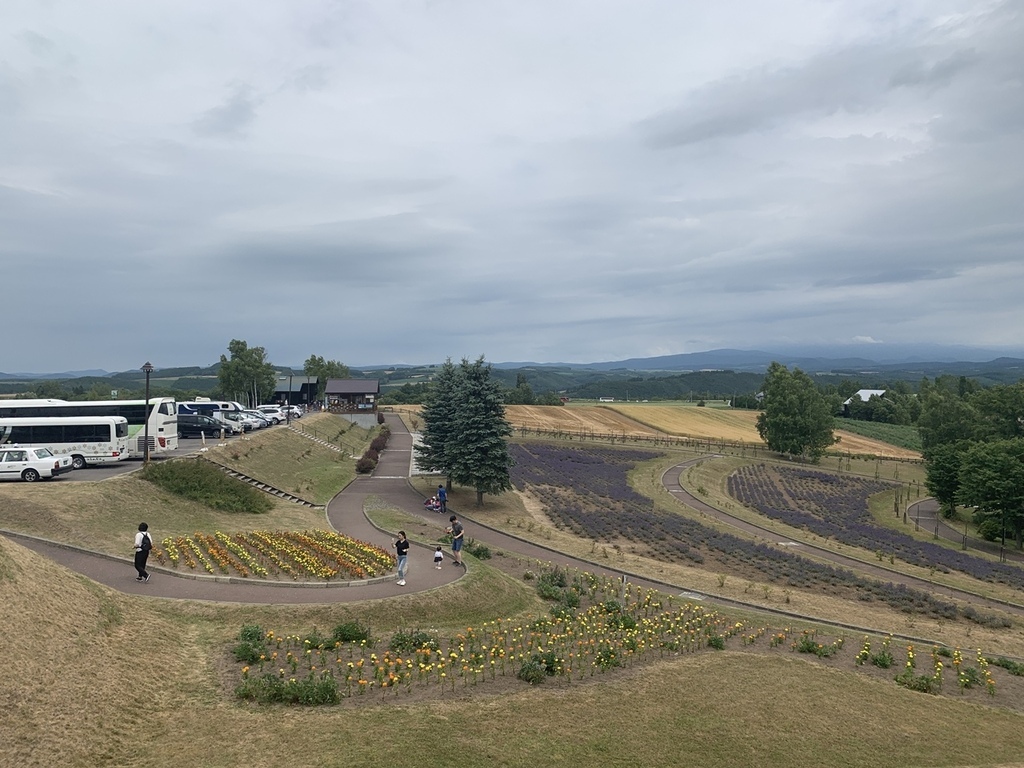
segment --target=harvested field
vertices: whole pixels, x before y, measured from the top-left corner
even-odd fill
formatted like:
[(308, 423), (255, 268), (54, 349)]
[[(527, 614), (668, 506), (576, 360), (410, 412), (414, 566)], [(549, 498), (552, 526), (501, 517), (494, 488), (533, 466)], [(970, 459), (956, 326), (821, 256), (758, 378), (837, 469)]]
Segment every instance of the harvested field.
[[(696, 407), (692, 405), (631, 404), (614, 404), (598, 406), (506, 406), (506, 417), (514, 427), (569, 433), (651, 436), (665, 435), (763, 445), (756, 428), (756, 411)], [(837, 429), (836, 434), (842, 441), (831, 449), (836, 452), (904, 459), (920, 459), (920, 453)], [(417, 413), (420, 406), (395, 406), (395, 410), (408, 414)], [(418, 427), (405, 418), (411, 430), (416, 431)]]
[(611, 409), (600, 407), (576, 407), (511, 405), (506, 407), (506, 415), (510, 423), (517, 428), (525, 427), (549, 431), (558, 431), (575, 433), (655, 436), (660, 434), (657, 429), (634, 420)]
[[(758, 412), (754, 411), (668, 405), (622, 404), (608, 407), (635, 421), (667, 434), (688, 437), (720, 439), (728, 441), (763, 444), (756, 427)], [(841, 430), (836, 430), (836, 434), (842, 441), (831, 449), (837, 452), (907, 459), (921, 459), (918, 452), (899, 447)]]

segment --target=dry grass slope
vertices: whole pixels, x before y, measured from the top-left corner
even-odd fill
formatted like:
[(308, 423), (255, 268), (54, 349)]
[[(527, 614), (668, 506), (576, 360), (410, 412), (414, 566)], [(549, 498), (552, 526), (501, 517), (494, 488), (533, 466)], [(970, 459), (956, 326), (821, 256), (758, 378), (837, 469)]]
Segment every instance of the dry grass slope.
[[(0, 619), (5, 627), (8, 674), (0, 698), (4, 719), (4, 766), (68, 766), (127, 765), (143, 759), (147, 766), (314, 766), (379, 764), (420, 767), (426, 754), (435, 766), (534, 766), (576, 761), (605, 765), (678, 765), (681, 755), (700, 754), (703, 766), (887, 766), (997, 764), (1019, 756), (1021, 717), (1013, 713), (910, 693), (884, 682), (787, 658), (728, 652), (683, 657), (570, 688), (521, 688), (498, 698), (471, 687), (410, 707), (399, 699), (363, 708), (342, 707), (315, 711), (237, 705), (219, 684), (217, 670), (226, 649), (223, 641), (207, 642), (222, 633), (215, 606), (186, 607), (184, 620), (172, 606), (144, 598), (127, 598), (87, 584), (14, 543), (0, 539), (0, 563), (7, 575), (1, 583)], [(331, 608), (263, 608), (257, 617), (302, 625), (314, 614), (327, 619)], [(223, 612), (236, 622), (245, 614), (227, 605)]]

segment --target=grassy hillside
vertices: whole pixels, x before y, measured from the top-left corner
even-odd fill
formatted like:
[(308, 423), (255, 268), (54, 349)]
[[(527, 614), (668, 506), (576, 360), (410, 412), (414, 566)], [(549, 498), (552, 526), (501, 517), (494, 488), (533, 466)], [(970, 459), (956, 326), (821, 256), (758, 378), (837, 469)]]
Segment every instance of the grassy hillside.
[[(1010, 764), (1019, 758), (1022, 714), (1002, 708), (1015, 699), (1008, 692), (992, 698), (953, 695), (934, 698), (896, 687), (889, 676), (856, 673), (850, 658), (831, 666), (808, 661), (803, 655), (740, 650), (665, 657), (650, 666), (632, 666), (568, 686), (549, 683), (533, 689), (515, 681), (492, 689), (469, 686), (423, 698), (360, 699), (318, 710), (241, 704), (231, 695), (238, 671), (229, 653), (241, 624), (255, 623), (282, 634), (326, 630), (349, 618), (371, 626), (376, 636), (399, 629), (434, 629), (448, 637), (487, 621), (547, 613), (528, 583), (481, 563), (451, 587), (382, 600), (330, 605), (223, 605), (127, 596), (89, 582), (0, 536), (0, 617), (9, 672), (0, 692), (3, 765), (95, 767), (143, 762), (148, 766), (340, 766), (344, 765), (533, 766), (579, 761), (594, 765), (679, 765), (683, 755), (699, 754), (701, 766), (873, 766)], [(0, 488), (0, 525), (122, 554), (124, 541), (143, 514), (163, 532), (244, 528), (251, 523), (246, 517), (215, 512), (131, 477), (98, 483), (3, 484)], [(284, 439), (277, 463), (261, 464), (269, 449), (238, 454), (242, 470), (255, 477), (270, 469), (288, 475), (305, 467), (303, 437), (276, 430), (273, 439)], [(639, 559), (623, 553), (622, 565), (700, 587), (701, 578), (712, 588), (716, 575)], [(277, 528), (298, 528), (322, 523), (322, 514), (281, 502), (270, 514)], [(532, 515), (514, 496), (504, 495), (474, 517)], [(869, 616), (876, 626), (925, 633), (892, 611)], [(574, 545), (539, 525), (523, 534), (552, 546)], [(473, 492), (457, 488), (451, 504), (470, 511)], [(651, 465), (642, 481), (654, 488), (660, 471)], [(789, 607), (814, 612), (819, 604), (801, 602)], [(743, 585), (727, 584), (742, 597)]]
[(499, 575), (481, 574), (476, 582), (433, 593), (351, 606), (266, 606), (255, 609), (170, 602), (124, 596), (85, 582), (16, 544), (0, 538), (0, 610), (9, 674), (0, 694), (4, 709), (4, 762), (10, 765), (128, 765), (144, 755), (146, 766), (260, 766), (423, 765), (425, 754), (435, 766), (533, 766), (575, 761), (604, 765), (674, 765), (682, 754), (700, 754), (702, 766), (733, 766), (745, 762), (768, 767), (797, 765), (874, 766), (997, 764), (1019, 757), (1018, 733), (1024, 718), (1012, 712), (911, 693), (885, 681), (791, 657), (729, 652), (683, 656), (566, 687), (516, 685), (495, 696), (469, 687), (412, 704), (398, 698), (317, 710), (242, 706), (233, 700), (223, 672), (232, 635), (244, 620), (287, 631), (326, 625), (353, 616), (394, 627), (404, 604), (423, 603), (435, 626), (459, 627), (481, 599), (499, 616), (523, 606), (521, 587)]

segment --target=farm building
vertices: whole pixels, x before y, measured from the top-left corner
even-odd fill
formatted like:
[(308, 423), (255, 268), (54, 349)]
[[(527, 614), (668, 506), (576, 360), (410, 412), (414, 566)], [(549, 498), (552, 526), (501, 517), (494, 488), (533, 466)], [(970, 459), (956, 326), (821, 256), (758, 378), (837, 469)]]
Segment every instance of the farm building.
[(844, 401), (843, 405), (848, 407), (855, 397), (862, 402), (867, 402), (873, 396), (884, 397), (886, 390), (870, 389), (861, 389), (854, 393), (851, 397)]
[(380, 393), (379, 379), (327, 379), (324, 397), (329, 411), (343, 415), (362, 426), (371, 427), (376, 423), (376, 401)]
[(887, 390), (871, 389), (861, 389), (856, 392), (849, 398), (843, 402), (843, 415), (847, 417), (852, 416), (851, 411), (862, 403), (868, 403), (872, 397), (884, 398)]
[(314, 377), (308, 377), (300, 376), (279, 378), (279, 383), (284, 382), (288, 386), (276, 390), (268, 403), (309, 406), (317, 402), (317, 393), (318, 379)]

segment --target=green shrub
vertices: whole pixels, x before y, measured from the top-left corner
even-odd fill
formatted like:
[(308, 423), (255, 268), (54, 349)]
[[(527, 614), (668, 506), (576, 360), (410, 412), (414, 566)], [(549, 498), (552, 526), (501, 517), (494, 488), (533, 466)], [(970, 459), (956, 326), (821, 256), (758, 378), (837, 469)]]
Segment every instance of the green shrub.
[(707, 643), (710, 648), (717, 650), (724, 650), (726, 646), (725, 638), (719, 635), (716, 635), (709, 638)]
[(389, 645), (390, 650), (405, 654), (410, 653), (422, 648), (429, 648), (435, 652), (439, 647), (437, 639), (432, 635), (424, 631), (399, 631), (394, 634)]
[(933, 694), (938, 693), (939, 688), (939, 684), (935, 677), (925, 675), (915, 676), (908, 670), (895, 677), (895, 682), (899, 685), (913, 691)]
[(238, 639), (243, 642), (254, 643), (263, 643), (265, 635), (259, 624), (244, 624), (239, 633)]
[(1024, 676), (1024, 663), (1013, 661), (1004, 657), (1000, 657), (989, 661), (990, 664), (994, 666), (1000, 667), (1008, 671), (1011, 675), (1018, 676)]
[(547, 675), (544, 665), (536, 659), (532, 659), (523, 663), (517, 674), (518, 678), (532, 685), (536, 685), (543, 683)]
[(875, 666), (884, 669), (891, 668), (895, 662), (894, 657), (886, 649), (878, 653), (870, 655), (869, 661)]
[(357, 622), (350, 620), (338, 624), (334, 629), (332, 633), (332, 639), (336, 642), (348, 643), (349, 642), (363, 642), (370, 643), (370, 630)]
[(266, 495), (242, 481), (227, 475), (213, 464), (202, 459), (183, 459), (149, 464), (140, 473), (140, 477), (176, 495), (198, 502), (215, 509), (227, 512), (242, 512), (259, 514), (269, 512), (275, 503)]
[(245, 679), (235, 690), (236, 696), (243, 699), (266, 703), (284, 703), (311, 706), (339, 703), (341, 697), (336, 681), (332, 675), (326, 672), (317, 677), (312, 672), (303, 679), (291, 678), (286, 679), (269, 673), (256, 678)]
[(484, 560), (490, 559), (492, 555), (490, 548), (485, 544), (477, 542), (473, 539), (469, 539), (466, 544), (465, 548), (467, 552), (477, 559)]

